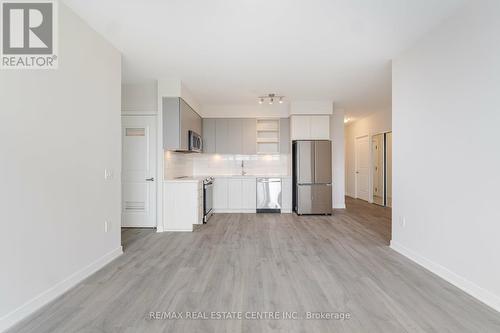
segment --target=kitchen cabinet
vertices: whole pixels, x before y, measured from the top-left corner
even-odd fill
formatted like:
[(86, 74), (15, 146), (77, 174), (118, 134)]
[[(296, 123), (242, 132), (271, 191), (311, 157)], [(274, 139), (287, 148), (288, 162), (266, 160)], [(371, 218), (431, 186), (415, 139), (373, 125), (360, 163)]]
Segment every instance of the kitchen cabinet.
[(228, 208), (233, 209), (237, 209), (242, 208), (242, 180), (237, 178), (232, 178), (228, 179)]
[(310, 139), (310, 116), (302, 116), (299, 115), (295, 116), (291, 116), (291, 136), (292, 140), (309, 139)]
[(290, 152), (291, 143), (290, 138), (290, 119), (288, 118), (281, 118), (279, 124), (280, 128), (279, 132), (280, 136), (279, 143), (280, 141), (280, 153), (283, 154), (289, 154)]
[(214, 181), (213, 196), (213, 207), (214, 211), (223, 211), (228, 209), (228, 178), (217, 177)]
[(252, 178), (244, 178), (241, 180), (241, 184), (242, 202), (241, 208), (246, 211), (247, 210), (254, 212), (256, 208), (256, 178), (250, 177)]
[(166, 150), (174, 150), (185, 151), (189, 150), (188, 141), (189, 136), (187, 131), (191, 130), (202, 136), (202, 119), (195, 110), (190, 107), (182, 98), (176, 97), (164, 97), (162, 100), (162, 112), (163, 134), (163, 148)]
[(256, 178), (249, 176), (242, 176), (240, 177), (234, 176), (232, 177), (216, 177), (214, 183), (214, 209), (216, 213), (232, 212), (239, 213), (254, 213), (256, 210)]
[(222, 119), (216, 119), (215, 124), (216, 134), (215, 132), (216, 142), (216, 153), (223, 154), (227, 154), (229, 151), (231, 147), (230, 148), (230, 143), (228, 142), (229, 134), (229, 119), (225, 118), (220, 118)]
[(256, 154), (256, 120), (249, 118), (204, 118), (203, 123), (204, 153), (231, 154), (242, 154), (249, 155)]
[(256, 125), (256, 119), (248, 118), (244, 118), (246, 119), (242, 119), (242, 148), (241, 153), (247, 155), (253, 155), (257, 153), (256, 142), (257, 138)]
[(203, 125), (203, 152), (206, 153), (216, 153), (216, 119), (212, 118), (204, 118), (202, 123)]
[(227, 139), (226, 137), (227, 144), (226, 151), (223, 153), (234, 154), (242, 154), (242, 132), (243, 128), (242, 119), (237, 119), (231, 118), (227, 120), (228, 127), (227, 134)]
[(330, 115), (292, 115), (290, 119), (291, 137), (292, 140), (330, 140)]
[(292, 211), (292, 178), (290, 177), (283, 177), (282, 180), (282, 212), (285, 213), (291, 213)]
[(311, 139), (320, 140), (325, 140), (323, 139), (330, 140), (330, 115), (318, 115), (316, 116), (310, 116), (310, 133), (311, 131), (310, 137)]
[(203, 190), (201, 181), (165, 181), (164, 186), (163, 206), (164, 212), (164, 219), (163, 221), (164, 231), (193, 231), (193, 224), (199, 224), (203, 223)]

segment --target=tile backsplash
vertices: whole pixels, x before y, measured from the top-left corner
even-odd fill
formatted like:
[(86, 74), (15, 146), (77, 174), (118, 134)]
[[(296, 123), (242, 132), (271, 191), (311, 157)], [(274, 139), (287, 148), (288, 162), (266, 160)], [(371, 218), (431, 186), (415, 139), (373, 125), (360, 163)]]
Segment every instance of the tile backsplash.
[(169, 151), (164, 152), (164, 158), (165, 162), (164, 167), (164, 179), (172, 179), (177, 177), (186, 176), (193, 176), (193, 154), (189, 154)]
[(223, 175), (240, 175), (242, 171), (242, 161), (244, 165), (244, 170), (247, 175), (289, 175), (288, 155), (229, 155), (207, 154), (200, 154), (193, 159), (193, 171), (194, 175), (208, 175), (212, 176)]
[(290, 170), (289, 155), (285, 154), (263, 155), (250, 155), (188, 154), (170, 152), (165, 152), (165, 179), (169, 179), (182, 176), (203, 176), (240, 175), (242, 170), (241, 164), (244, 163), (244, 170), (247, 175), (290, 175)]

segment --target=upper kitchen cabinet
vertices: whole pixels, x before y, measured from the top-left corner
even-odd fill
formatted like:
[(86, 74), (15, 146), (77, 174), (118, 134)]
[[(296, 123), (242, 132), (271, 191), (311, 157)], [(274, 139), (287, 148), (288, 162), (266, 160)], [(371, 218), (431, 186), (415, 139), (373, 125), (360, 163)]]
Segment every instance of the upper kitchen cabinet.
[(206, 153), (216, 153), (216, 119), (212, 118), (204, 118), (202, 123), (203, 127), (202, 129), (203, 135), (203, 152)]
[(182, 98), (176, 97), (163, 97), (162, 102), (163, 130), (163, 148), (166, 150), (189, 151), (189, 131), (192, 131), (199, 135), (202, 135), (202, 119), (195, 110), (190, 107)]
[(290, 119), (291, 123), (291, 140), (330, 140), (330, 115), (292, 115)]
[(250, 118), (244, 118), (246, 119), (241, 119), (242, 123), (242, 154), (248, 155), (252, 155), (257, 153), (256, 142), (257, 137), (256, 126), (256, 119)]
[(288, 118), (281, 118), (280, 121), (280, 153), (283, 154), (289, 154), (290, 152), (291, 141), (290, 138), (290, 119)]
[(229, 153), (230, 147), (231, 149), (229, 142), (228, 144), (229, 130), (229, 123), (228, 119), (224, 118), (219, 118), (221, 119), (215, 119), (215, 126), (216, 130), (215, 134), (216, 140), (216, 153), (222, 154), (226, 154)]
[(231, 154), (256, 154), (256, 120), (248, 118), (204, 118), (203, 123), (204, 147), (204, 152), (208, 153)]
[(228, 128), (227, 132), (226, 147), (226, 153), (231, 154), (242, 154), (243, 128), (242, 119), (230, 118), (232, 119), (227, 119)]

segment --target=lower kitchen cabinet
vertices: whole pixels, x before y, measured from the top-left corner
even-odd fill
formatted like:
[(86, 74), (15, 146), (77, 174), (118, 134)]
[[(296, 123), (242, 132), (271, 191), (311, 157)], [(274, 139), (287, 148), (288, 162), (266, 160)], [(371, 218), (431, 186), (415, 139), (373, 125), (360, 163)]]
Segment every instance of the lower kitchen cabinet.
[(214, 181), (213, 196), (213, 207), (214, 211), (223, 211), (228, 209), (228, 178), (221, 178), (217, 177)]
[(235, 179), (231, 178), (229, 179), (228, 180), (228, 208), (231, 209), (237, 209), (242, 207), (242, 180), (240, 179)]
[(241, 180), (241, 185), (242, 191), (241, 189), (242, 197), (242, 203), (241, 208), (244, 210), (248, 210), (254, 212), (255, 212), (256, 208), (256, 178), (246, 178)]
[(256, 211), (256, 177), (241, 176), (243, 177), (216, 177), (214, 184), (214, 208), (215, 212), (232, 212), (251, 213)]
[(292, 211), (292, 178), (290, 177), (283, 177), (282, 180), (282, 209), (281, 209), (283, 213), (291, 213)]
[(188, 181), (184, 182), (178, 181), (164, 181), (163, 201), (164, 217), (163, 219), (164, 231), (193, 231), (193, 224), (199, 224), (203, 223), (203, 192), (202, 183), (199, 181)]

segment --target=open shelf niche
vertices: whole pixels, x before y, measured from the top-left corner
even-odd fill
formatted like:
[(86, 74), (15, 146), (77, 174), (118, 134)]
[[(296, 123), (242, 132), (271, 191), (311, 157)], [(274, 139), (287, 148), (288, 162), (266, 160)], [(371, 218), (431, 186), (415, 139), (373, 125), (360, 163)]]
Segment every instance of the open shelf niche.
[(275, 154), (279, 153), (280, 147), (280, 120), (272, 118), (265, 118), (261, 119), (257, 119), (257, 154)]

